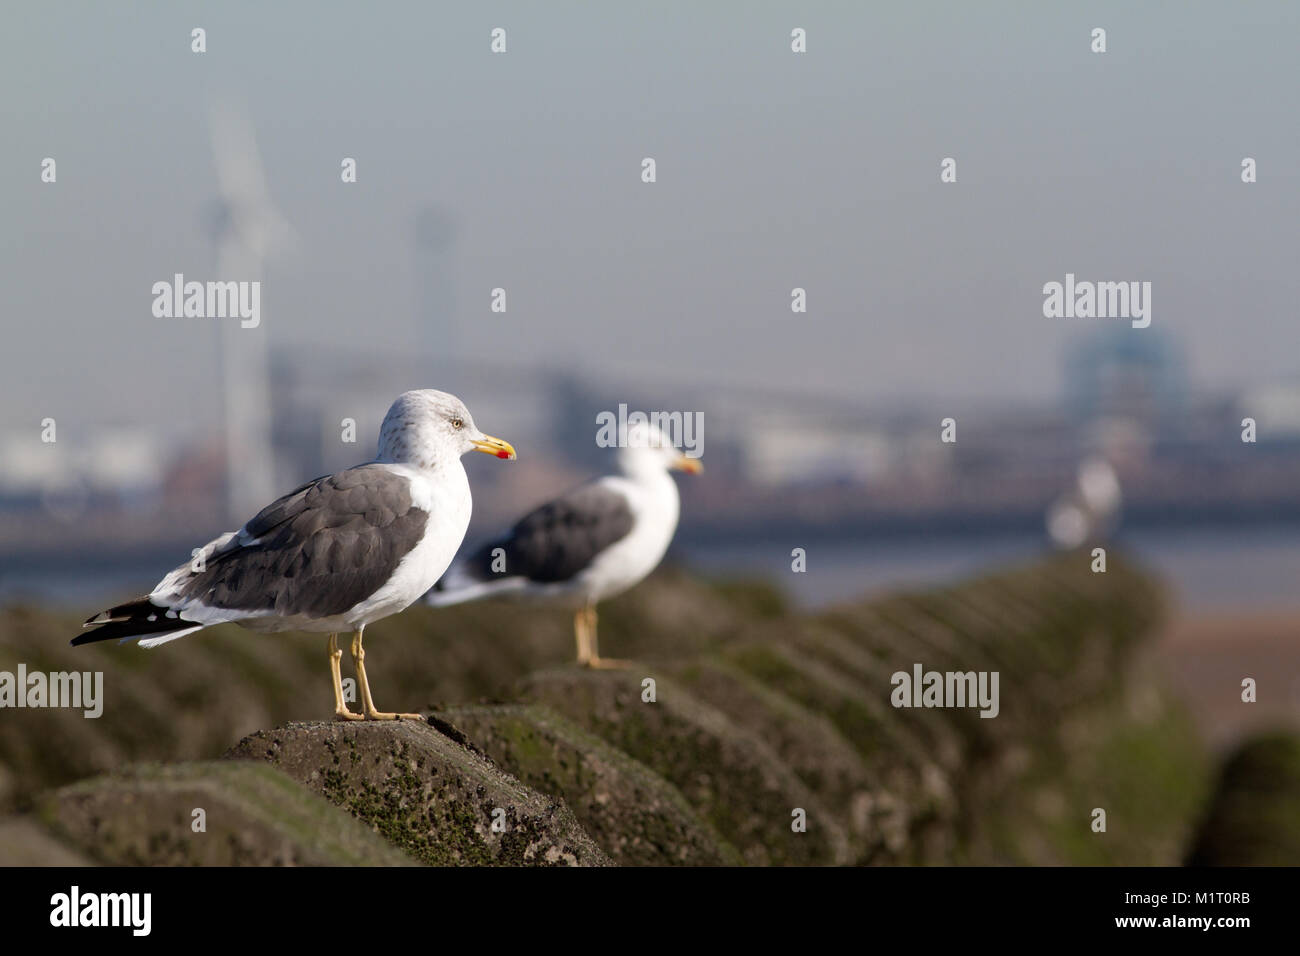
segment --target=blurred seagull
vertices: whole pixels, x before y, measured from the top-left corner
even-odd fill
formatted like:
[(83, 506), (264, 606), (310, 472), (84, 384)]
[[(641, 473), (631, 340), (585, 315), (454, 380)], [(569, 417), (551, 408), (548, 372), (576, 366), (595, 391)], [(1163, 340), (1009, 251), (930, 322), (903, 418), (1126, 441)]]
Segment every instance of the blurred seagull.
[[(328, 649), (337, 718), (347, 720), (423, 719), (419, 714), (380, 713), (374, 705), (364, 667), (363, 630), (372, 622), (404, 610), (430, 588), (445, 571), (462, 542), (471, 514), (471, 491), (460, 456), (473, 449), (508, 460), (517, 457), (511, 444), (479, 432), (462, 400), (439, 390), (417, 390), (404, 393), (391, 406), (381, 427), (376, 460), (314, 480), (269, 505), (239, 529), (212, 540), (189, 562), (168, 573), (150, 594), (90, 618), (84, 626), (94, 629), (72, 640), (73, 646), (111, 639), (138, 639), (142, 647), (153, 647), (216, 624), (234, 622), (260, 632), (300, 630), (329, 633)], [(349, 632), (364, 714), (350, 712), (343, 699), (337, 634)]]
[(1046, 518), (1047, 530), (1054, 544), (1063, 551), (1076, 548), (1088, 543), (1104, 540), (1116, 527), (1122, 498), (1118, 476), (1109, 462), (1100, 456), (1091, 456), (1080, 463), (1074, 487), (1059, 498), (1049, 507)]
[(701, 462), (678, 451), (660, 430), (645, 423), (632, 425), (617, 455), (618, 474), (592, 480), (527, 514), (509, 531), (456, 562), (425, 599), (434, 607), (493, 597), (534, 597), (574, 607), (578, 664), (594, 668), (620, 667), (623, 663), (598, 656), (596, 604), (636, 585), (658, 566), (676, 530), (680, 508), (679, 494), (669, 471), (701, 472)]

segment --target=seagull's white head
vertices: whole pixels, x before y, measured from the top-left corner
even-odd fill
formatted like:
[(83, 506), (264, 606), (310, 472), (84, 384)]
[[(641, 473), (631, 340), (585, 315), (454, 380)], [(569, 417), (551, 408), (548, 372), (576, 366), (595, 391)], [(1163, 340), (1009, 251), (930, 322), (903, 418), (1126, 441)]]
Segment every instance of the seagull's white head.
[(431, 389), (406, 391), (392, 404), (381, 426), (378, 448), (378, 460), (430, 468), (459, 457), (471, 450), (478, 450), (505, 459), (515, 459), (515, 449), (508, 442), (482, 433), (477, 427), (464, 403), (453, 394)]
[(629, 477), (667, 472), (669, 470), (678, 470), (690, 473), (699, 473), (704, 469), (698, 458), (689, 457), (682, 453), (660, 429), (648, 423), (638, 422), (627, 427), (625, 444), (619, 448), (618, 461), (620, 470)]

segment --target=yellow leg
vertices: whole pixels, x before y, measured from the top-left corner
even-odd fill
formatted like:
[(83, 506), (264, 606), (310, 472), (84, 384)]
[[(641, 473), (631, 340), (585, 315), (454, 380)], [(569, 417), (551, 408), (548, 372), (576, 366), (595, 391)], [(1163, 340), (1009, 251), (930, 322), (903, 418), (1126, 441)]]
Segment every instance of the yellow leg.
[(337, 646), (337, 634), (330, 634), (328, 644), (328, 653), (330, 664), (335, 702), (335, 718), (341, 720), (358, 720), (363, 719), (362, 715), (351, 712), (344, 701), (342, 687), (341, 669), (340, 664), (342, 652)]
[(596, 609), (594, 605), (588, 605), (581, 614), (585, 612), (588, 655), (584, 665), (594, 669), (625, 669), (631, 666), (631, 662), (621, 660), (601, 658), (598, 651), (598, 618)]
[(354, 633), (351, 649), (361, 695), (365, 719), (374, 720), (400, 720), (404, 719), (421, 721), (425, 719), (422, 715), (413, 713), (401, 713), (379, 712), (374, 705), (364, 666), (365, 653), (362, 644), (363, 629), (359, 629)]
[(592, 655), (590, 644), (590, 637), (589, 626), (585, 607), (579, 609), (575, 614), (574, 623), (577, 652), (577, 661), (579, 665), (584, 667), (589, 666)]

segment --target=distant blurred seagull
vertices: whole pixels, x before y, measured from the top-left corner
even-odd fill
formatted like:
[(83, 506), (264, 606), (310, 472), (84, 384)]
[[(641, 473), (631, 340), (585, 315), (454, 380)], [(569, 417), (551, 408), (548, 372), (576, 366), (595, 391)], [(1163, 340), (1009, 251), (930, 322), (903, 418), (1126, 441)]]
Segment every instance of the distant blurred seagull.
[(659, 564), (676, 530), (680, 507), (679, 494), (669, 471), (702, 472), (700, 461), (680, 453), (657, 427), (641, 424), (631, 426), (616, 458), (620, 474), (595, 479), (528, 513), (507, 533), (491, 541), (469, 556), (458, 560), (425, 599), (433, 607), (498, 596), (536, 597), (574, 607), (578, 664), (590, 667), (618, 667), (623, 663), (599, 657), (595, 604), (635, 586)]
[[(142, 647), (153, 647), (216, 624), (234, 621), (255, 631), (297, 630), (329, 633), (328, 652), (338, 719), (423, 719), (417, 714), (380, 713), (374, 706), (364, 667), (363, 630), (370, 623), (406, 609), (440, 578), (461, 544), (470, 519), (472, 493), (460, 457), (472, 448), (507, 460), (517, 457), (511, 444), (479, 432), (464, 404), (454, 396), (434, 389), (404, 392), (392, 405), (383, 421), (376, 460), (308, 483), (263, 509), (240, 529), (210, 541), (192, 561), (171, 571), (149, 595), (93, 616), (84, 626), (96, 628), (72, 640), (73, 646), (111, 639), (138, 639)], [(352, 632), (351, 650), (365, 713), (352, 713), (343, 700), (337, 633)]]
[(1091, 456), (1083, 461), (1079, 467), (1074, 487), (1052, 503), (1047, 512), (1046, 523), (1049, 535), (1056, 547), (1067, 550), (1079, 547), (1084, 544), (1103, 540), (1116, 528), (1121, 501), (1121, 491), (1117, 474), (1109, 462), (1098, 456)]

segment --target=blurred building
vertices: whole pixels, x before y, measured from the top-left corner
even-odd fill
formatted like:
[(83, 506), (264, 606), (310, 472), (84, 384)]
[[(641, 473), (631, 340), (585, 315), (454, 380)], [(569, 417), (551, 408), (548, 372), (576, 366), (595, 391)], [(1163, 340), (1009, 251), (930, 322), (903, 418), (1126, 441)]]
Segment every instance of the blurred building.
[(1100, 418), (1126, 418), (1146, 425), (1174, 420), (1187, 403), (1186, 363), (1167, 331), (1155, 326), (1137, 330), (1124, 323), (1101, 324), (1083, 336), (1067, 350), (1065, 358), (1066, 408), (1075, 421), (1087, 421)]

